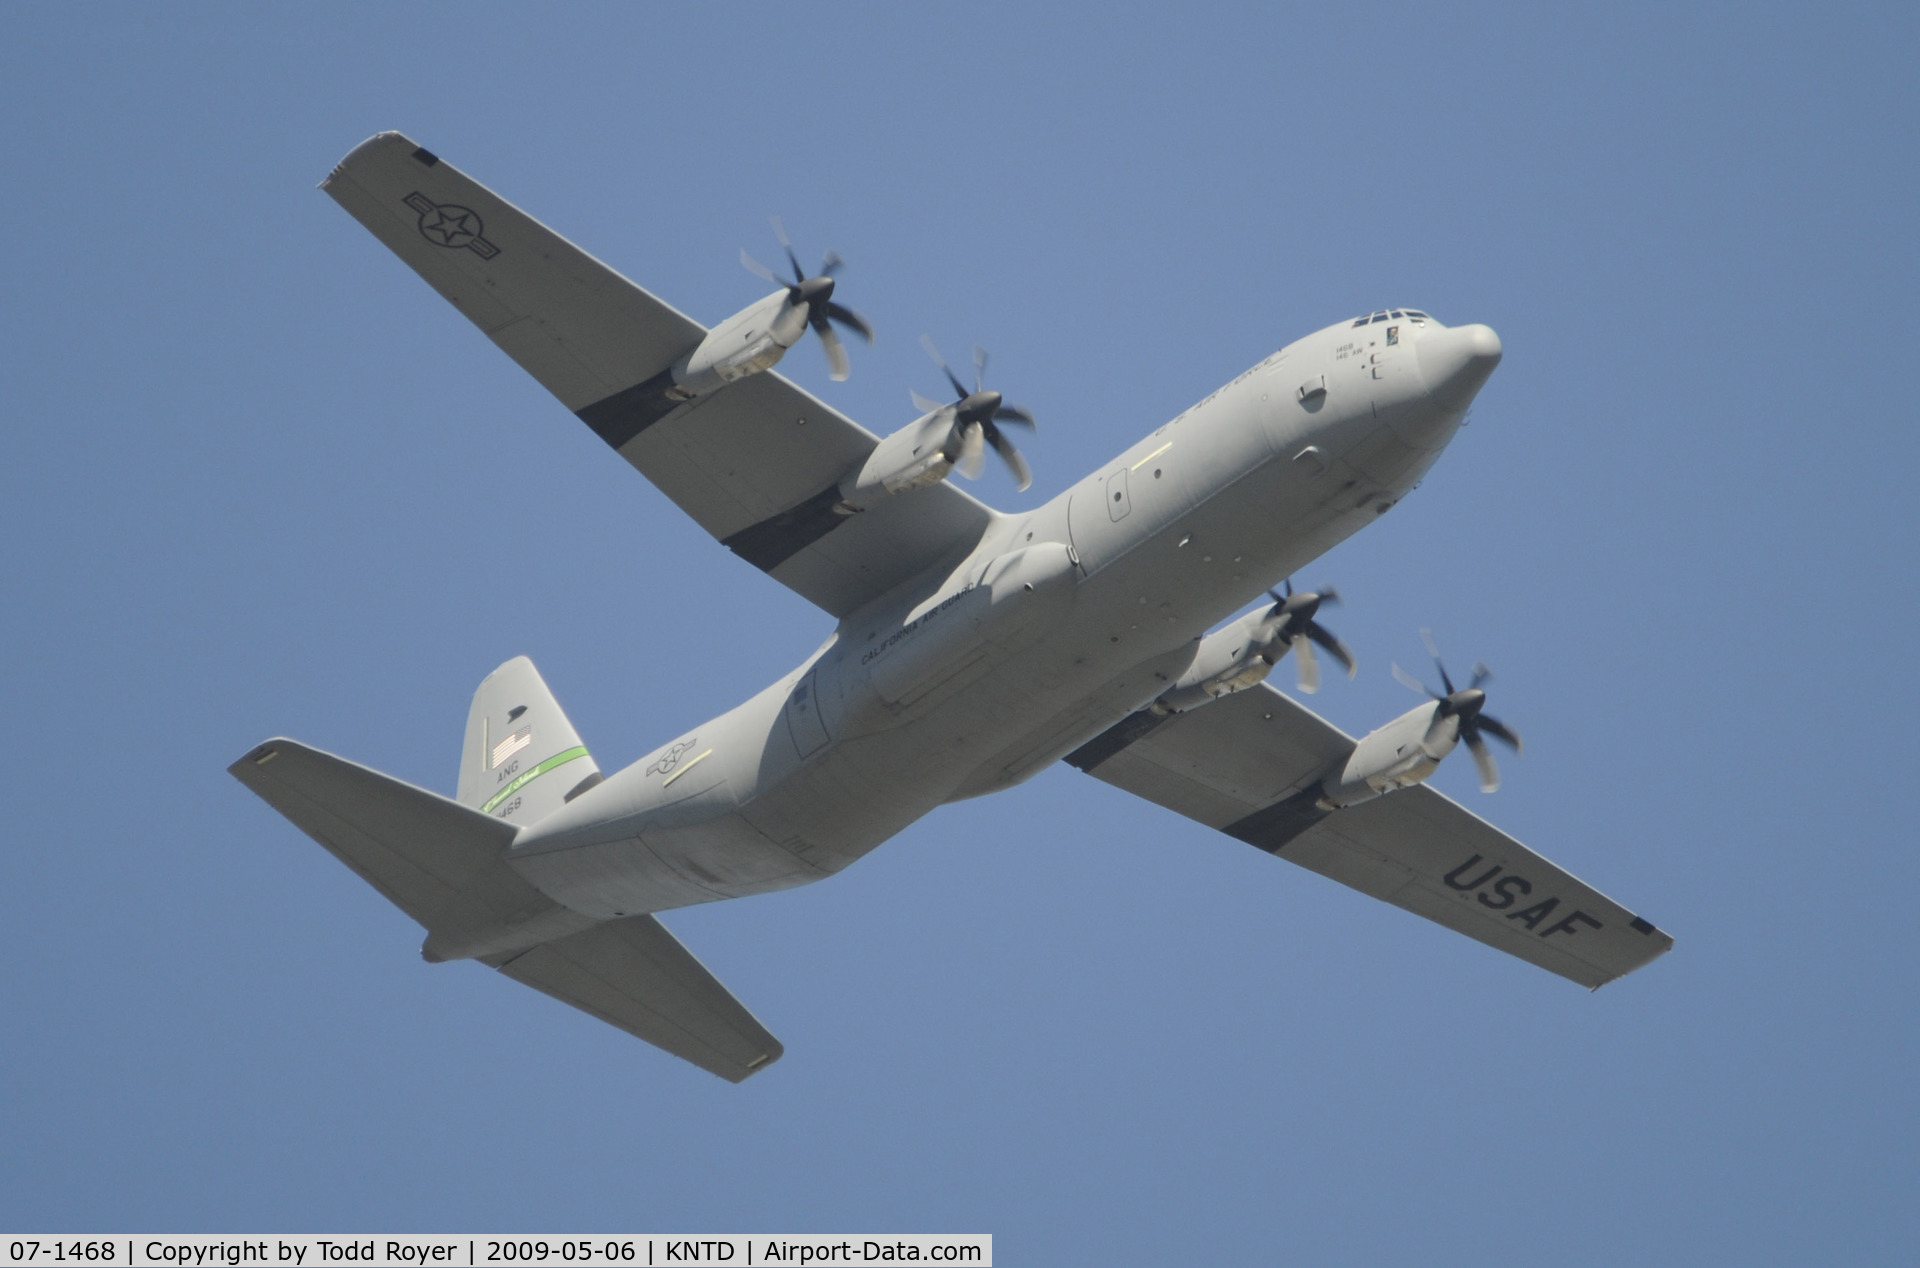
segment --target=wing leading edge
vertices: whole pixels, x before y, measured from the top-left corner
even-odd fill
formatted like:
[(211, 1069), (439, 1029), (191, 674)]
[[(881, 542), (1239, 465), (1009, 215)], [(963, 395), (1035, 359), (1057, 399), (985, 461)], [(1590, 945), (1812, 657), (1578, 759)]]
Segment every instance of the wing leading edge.
[(1066, 761), (1117, 787), (1593, 989), (1653, 960), (1673, 946), (1671, 937), (1429, 786), (1416, 786), (1334, 813), (1315, 807), (1318, 780), (1353, 749), (1354, 739), (1264, 683), (1191, 712), (1156, 721), (1137, 713), (1069, 756)]
[(404, 136), (390, 131), (354, 148), (321, 187), (667, 496), (731, 550), (838, 618), (975, 543), (993, 520), (993, 512), (948, 482), (898, 495), (861, 514), (841, 514), (837, 486), (878, 444), (877, 437), (773, 371), (752, 375), (687, 404), (667, 397), (672, 365), (707, 335), (702, 327)]

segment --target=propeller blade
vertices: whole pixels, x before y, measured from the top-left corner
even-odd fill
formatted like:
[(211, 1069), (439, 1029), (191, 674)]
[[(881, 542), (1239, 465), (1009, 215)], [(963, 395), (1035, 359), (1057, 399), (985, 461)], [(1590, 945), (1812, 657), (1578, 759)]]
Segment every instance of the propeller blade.
[(1316, 694), (1320, 684), (1320, 677), (1316, 658), (1312, 649), (1312, 643), (1305, 634), (1296, 634), (1289, 640), (1297, 661), (1298, 687), (1303, 693)]
[(1499, 772), (1491, 754), (1477, 731), (1466, 732), (1462, 737), (1469, 748), (1479, 773), (1481, 792), (1492, 793), (1498, 790), (1500, 783)]
[(1395, 663), (1391, 667), (1392, 676), (1404, 686), (1418, 693), (1431, 698), (1438, 698), (1428, 687)]
[(1510, 747), (1517, 753), (1522, 750), (1522, 743), (1517, 734), (1496, 719), (1487, 715), (1483, 711), (1475, 720), (1476, 729), (1494, 737)]
[(1007, 404), (997, 410), (993, 416), (996, 420), (1020, 425), (1037, 430), (1037, 424), (1031, 412), (1022, 406)]
[(829, 250), (823, 259), (820, 276), (832, 277), (844, 264), (843, 258), (836, 252)]
[(874, 342), (874, 334), (870, 323), (858, 313), (835, 302), (829, 301), (825, 307), (825, 314), (827, 318), (863, 336), (870, 345)]
[(1422, 628), (1420, 632), (1422, 639), (1438, 670), (1442, 681), (1445, 694), (1449, 696), (1455, 693), (1455, 689), (1441, 659), (1429, 628)]
[(1482, 662), (1475, 665), (1469, 687), (1471, 689), (1478, 689), (1483, 687), (1493, 679), (1492, 671)]
[(929, 336), (922, 334), (921, 344), (945, 375), (957, 394), (955, 399), (964, 400), (969, 394), (961, 382), (946, 363)]
[(1325, 586), (1318, 591), (1322, 606), (1340, 606), (1342, 601), (1340, 595), (1333, 586)]
[(823, 315), (809, 323), (822, 342), (830, 368), (830, 378), (835, 381), (843, 381), (848, 378), (850, 371), (849, 361), (845, 349), (831, 325)]
[(1278, 640), (1285, 622), (1276, 607), (1268, 609), (1253, 626), (1249, 632), (1250, 642), (1263, 647), (1263, 654), (1270, 663), (1275, 663), (1286, 654), (1287, 647), (1279, 645)]
[(983, 474), (985, 445), (983, 427), (976, 423), (967, 427), (963, 435), (960, 455), (954, 466), (959, 472), (969, 479), (977, 479)]
[(988, 442), (1006, 463), (1016, 478), (1017, 490), (1023, 492), (1029, 488), (1032, 482), (1031, 470), (1025, 459), (997, 428), (988, 427), (983, 425), (982, 429)]
[(795, 284), (805, 283), (806, 275), (797, 258), (790, 240), (779, 217), (775, 216), (770, 218), (777, 237), (784, 249), (794, 273)]
[(910, 390), (910, 394), (913, 404), (924, 413), (933, 413), (948, 408), (950, 403), (946, 403), (933, 401), (914, 390)]
[(1345, 668), (1350, 679), (1357, 675), (1357, 662), (1351, 650), (1336, 636), (1315, 621), (1309, 621), (1303, 632), (1304, 637), (1318, 644)]
[(789, 285), (774, 274), (772, 270), (755, 259), (743, 248), (740, 254), (742, 264), (749, 272), (773, 284), (783, 287)]
[(976, 345), (973, 349), (973, 361), (975, 369), (975, 392), (984, 391), (984, 373), (988, 358), (988, 353), (983, 347)]

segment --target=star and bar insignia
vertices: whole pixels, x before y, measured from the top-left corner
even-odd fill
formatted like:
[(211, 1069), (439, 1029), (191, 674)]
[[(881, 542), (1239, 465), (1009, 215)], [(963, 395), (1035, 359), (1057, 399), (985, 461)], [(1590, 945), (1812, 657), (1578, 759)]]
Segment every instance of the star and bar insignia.
[(423, 237), (438, 246), (454, 249), (469, 249), (486, 261), (499, 254), (499, 248), (483, 237), (484, 225), (479, 215), (469, 208), (453, 204), (436, 204), (422, 193), (414, 192), (403, 201), (419, 214), (419, 229)]

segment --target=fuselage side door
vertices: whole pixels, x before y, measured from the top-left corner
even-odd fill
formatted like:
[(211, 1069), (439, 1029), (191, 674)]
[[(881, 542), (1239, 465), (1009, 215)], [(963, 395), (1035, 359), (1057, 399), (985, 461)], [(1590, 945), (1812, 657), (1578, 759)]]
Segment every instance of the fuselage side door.
[(829, 737), (821, 717), (816, 688), (817, 664), (802, 679), (790, 693), (785, 711), (788, 730), (798, 756), (804, 759), (825, 745)]
[(1125, 518), (1131, 510), (1130, 494), (1128, 486), (1129, 470), (1125, 467), (1121, 467), (1106, 479), (1106, 505), (1110, 520), (1116, 523)]
[(1089, 476), (1074, 491), (1069, 504), (1069, 525), (1071, 542), (1084, 572), (1089, 575), (1103, 568), (1124, 545), (1131, 525), (1123, 523), (1131, 509), (1127, 468), (1121, 467), (1108, 473)]

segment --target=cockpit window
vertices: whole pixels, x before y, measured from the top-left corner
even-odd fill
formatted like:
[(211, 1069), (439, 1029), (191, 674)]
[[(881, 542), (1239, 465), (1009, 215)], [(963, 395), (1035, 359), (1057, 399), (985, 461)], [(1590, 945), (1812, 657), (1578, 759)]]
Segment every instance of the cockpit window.
[(1426, 313), (1410, 310), (1380, 310), (1353, 320), (1351, 326), (1357, 328), (1373, 323), (1402, 319), (1409, 319), (1419, 322), (1433, 320)]

